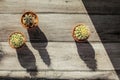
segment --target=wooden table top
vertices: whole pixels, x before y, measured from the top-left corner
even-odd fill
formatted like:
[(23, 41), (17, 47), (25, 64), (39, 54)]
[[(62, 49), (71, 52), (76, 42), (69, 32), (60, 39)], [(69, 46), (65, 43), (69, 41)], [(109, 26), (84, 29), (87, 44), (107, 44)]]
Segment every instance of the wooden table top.
[[(21, 1), (15, 0), (0, 0), (0, 77), (4, 77), (23, 78), (28, 77), (56, 79), (112, 79), (119, 80), (120, 74), (120, 47), (120, 14), (120, 1), (118, 0), (100, 1), (102, 0), (44, 0), (19, 0)], [(78, 23), (82, 23), (87, 24), (91, 31), (91, 35), (88, 40), (88, 41), (80, 43), (75, 42), (72, 37), (72, 33), (73, 26)], [(39, 24), (37, 28), (26, 30), (28, 29), (23, 28), (20, 22), (21, 16), (25, 11), (31, 11), (36, 12), (39, 18)], [(20, 31), (24, 33), (27, 38), (27, 42), (26, 42), (25, 46), (17, 50), (10, 47), (8, 43), (8, 38), (11, 32), (15, 31)]]

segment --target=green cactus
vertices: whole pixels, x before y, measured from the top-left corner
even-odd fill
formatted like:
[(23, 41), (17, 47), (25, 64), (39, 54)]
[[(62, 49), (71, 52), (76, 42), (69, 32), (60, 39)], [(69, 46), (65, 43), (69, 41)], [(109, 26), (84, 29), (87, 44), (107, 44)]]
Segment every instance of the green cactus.
[(34, 21), (35, 19), (34, 15), (29, 13), (30, 14), (25, 14), (24, 19), (23, 17), (23, 22), (26, 26), (33, 27), (35, 23)]
[(19, 48), (20, 47), (24, 44), (24, 40), (25, 40), (23, 35), (20, 33), (15, 33), (11, 35), (10, 38), (10, 44), (14, 46), (15, 48)]
[(74, 36), (79, 40), (84, 40), (88, 38), (90, 33), (89, 30), (85, 25), (81, 24), (81, 25), (76, 26), (74, 32)]

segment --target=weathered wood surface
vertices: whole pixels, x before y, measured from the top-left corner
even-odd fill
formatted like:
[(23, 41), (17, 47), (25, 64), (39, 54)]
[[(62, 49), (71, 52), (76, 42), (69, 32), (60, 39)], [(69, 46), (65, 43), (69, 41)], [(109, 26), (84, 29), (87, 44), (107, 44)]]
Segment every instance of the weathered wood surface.
[(120, 64), (120, 53), (119, 55), (120, 51), (120, 48), (119, 50), (120, 44), (120, 43), (104, 43), (104, 46), (107, 52), (107, 54), (108, 54), (111, 61), (113, 65), (116, 70), (120, 70), (120, 69), (116, 69), (119, 67), (120, 67), (119, 62)]
[[(90, 19), (89, 19), (88, 15), (86, 15), (80, 14), (82, 15), (74, 14), (76, 15), (72, 14), (68, 15), (69, 14), (38, 14), (39, 18), (41, 20), (39, 28), (44, 32), (39, 34), (43, 34), (44, 38), (43, 40), (47, 41), (74, 41), (71, 36), (71, 29), (74, 27), (70, 25), (73, 25), (79, 22), (83, 23), (83, 22), (88, 25), (92, 32), (92, 34), (88, 40), (89, 41), (91, 42), (91, 45), (93, 45), (93, 49), (92, 49), (90, 45), (86, 45), (90, 47), (90, 50), (95, 50), (96, 53), (94, 53), (94, 51), (92, 51), (91, 58), (93, 58), (94, 64), (97, 65), (98, 68), (97, 67), (98, 71), (99, 71), (99, 69), (104, 71), (108, 70), (114, 70), (114, 69), (110, 61), (104, 48), (101, 43), (99, 38), (97, 34), (93, 24), (92, 24)], [(34, 32), (36, 31), (32, 32), (27, 31), (27, 30), (22, 27), (19, 20), (21, 16), (20, 14), (0, 14), (2, 15), (1, 18), (7, 19), (5, 20), (9, 22), (7, 23), (3, 20), (1, 20), (2, 27), (0, 27), (1, 29), (1, 41), (5, 41), (6, 42), (8, 37), (11, 32), (18, 30), (24, 32), (27, 36), (27, 37), (28, 41), (32, 41), (36, 42), (37, 41), (41, 42), (41, 38), (35, 37), (34, 39), (34, 35), (32, 36), (30, 36), (30, 33), (32, 33), (37, 34), (36, 36), (40, 35), (36, 33)], [(58, 70), (60, 69), (62, 72), (62, 69), (67, 70), (67, 69), (70, 70), (75, 69), (83, 71), (90, 71), (90, 69), (88, 68), (92, 68), (94, 71), (93, 67), (97, 68), (96, 67), (92, 65), (89, 66), (88, 65), (92, 63), (88, 61), (92, 60), (88, 58), (84, 58), (84, 56), (79, 58), (85, 60), (85, 64), (83, 60), (83, 64), (81, 67), (81, 65), (75, 64), (77, 65), (74, 65), (79, 67), (78, 69), (72, 65), (69, 65), (68, 63), (71, 63), (72, 61), (65, 63), (64, 62), (65, 66), (67, 64), (67, 67), (63, 67), (63, 65), (59, 66), (58, 66), (59, 58), (56, 58), (55, 62), (53, 61), (52, 65), (56, 67), (52, 68)], [(3, 64), (9, 64), (10, 60), (13, 61), (19, 61), (16, 59), (18, 59), (22, 62), (20, 58), (21, 57), (16, 58), (17, 55), (14, 55), (17, 53), (12, 54), (13, 52), (9, 52), (13, 50), (14, 49), (8, 51), (7, 47), (10, 48), (7, 43), (7, 46), (4, 46), (4, 43), (2, 46), (2, 50), (6, 49), (6, 51), (5, 53), (11, 54), (10, 53), (13, 55), (12, 58), (10, 57), (3, 58)], [(49, 61), (45, 61), (49, 59), (48, 56), (44, 58), (43, 62), (45, 62), (46, 63), (42, 63), (42, 61), (38, 61), (35, 61), (40, 59), (36, 59), (42, 55), (39, 55), (36, 57), (32, 57), (35, 58), (31, 60), (34, 62), (36, 62), (36, 64), (39, 64), (39, 65), (36, 65), (35, 65), (35, 63), (32, 63), (36, 66), (41, 70), (42, 69), (47, 70), (50, 68), (45, 65), (45, 64), (50, 65), (50, 63)], [(23, 68), (29, 68), (31, 64), (28, 64), (29, 61), (27, 59), (26, 63), (25, 63), (13, 62), (16, 64), (13, 64), (14, 66), (16, 65), (16, 68), (19, 70), (26, 70)], [(58, 47), (58, 51), (60, 48), (60, 52), (56, 51), (57, 47), (56, 46), (51, 50), (49, 51), (55, 51), (53, 55), (53, 56), (57, 53), (60, 53), (55, 56), (61, 56), (59, 54), (63, 53), (66, 51), (61, 52), (62, 49), (63, 51), (66, 47), (67, 52), (66, 50), (67, 54), (70, 49), (69, 50), (69, 46), (64, 47), (62, 43), (62, 47)], [(1, 70), (5, 70), (9, 69), (12, 70), (14, 69), (15, 71), (15, 67), (12, 67), (10, 62), (10, 66), (5, 65), (1, 66)], [(101, 56), (98, 56), (99, 59), (97, 60), (98, 62), (98, 64), (96, 64), (95, 61), (95, 55), (99, 52), (100, 52), (99, 54), (103, 56), (99, 57)], [(98, 42), (99, 44), (96, 46), (95, 47), (92, 43), (94, 40)], [(36, 49), (39, 49), (39, 46), (32, 44), (32, 47)], [(74, 53), (77, 50), (75, 45), (75, 47), (71, 49)], [(42, 46), (43, 49), (43, 51), (46, 46), (47, 48), (47, 44), (46, 44)], [(84, 48), (83, 46), (78, 46), (79, 47), (78, 49), (84, 50), (80, 48)], [(107, 66), (100, 67), (103, 65), (98, 65), (101, 64), (102, 63), (106, 65)], [(15, 20), (11, 20), (11, 17), (16, 17)], [(80, 64), (82, 64), (82, 60), (77, 62)], [(33, 54), (31, 54), (30, 53), (31, 59)], [(42, 54), (43, 58), (44, 56), (46, 55), (45, 54)], [(33, 51), (34, 55), (35, 53), (36, 55), (36, 50), (35, 52)], [(55, 17), (61, 17), (57, 19)], [(115, 75), (117, 74), (114, 74), (115, 78), (117, 78)], [(74, 54), (73, 56), (69, 55), (74, 58)], [(118, 23), (117, 20), (115, 24)], [(88, 56), (87, 53), (85, 56)], [(87, 67), (83, 66), (84, 65), (86, 65)], [(60, 36), (64, 36), (63, 38)], [(56, 45), (60, 46), (58, 44), (58, 43)], [(65, 37), (64, 35), (68, 35), (66, 36)], [(9, 60), (5, 59), (8, 58)], [(69, 66), (69, 68), (68, 69), (68, 64)], [(58, 23), (62, 22), (61, 23), (61, 24)], [(100, 25), (100, 24), (101, 23), (97, 24)], [(13, 24), (12, 25), (12, 26), (9, 25)], [(60, 34), (64, 34), (63, 33), (65, 34), (63, 35)], [(49, 44), (51, 42), (47, 43)], [(24, 52), (23, 55), (25, 55)], [(101, 54), (102, 52), (103, 54), (103, 55)], [(78, 58), (75, 58), (76, 60)], [(35, 67), (33, 66), (32, 66), (33, 68)], [(55, 21), (54, 23), (52, 22)], [(51, 23), (53, 24), (48, 24)], [(46, 26), (48, 27), (43, 27)], [(49, 52), (52, 53), (54, 52)], [(109, 15), (108, 17), (110, 17)], [(27, 33), (29, 32), (29, 34)], [(46, 39), (45, 37), (46, 35)], [(55, 45), (54, 43), (53, 45)], [(52, 48), (51, 46), (50, 48)], [(21, 54), (20, 56), (22, 56)], [(64, 59), (63, 61), (65, 61)], [(56, 62), (56, 64), (54, 63)], [(61, 63), (63, 63), (62, 61)], [(113, 72), (115, 71), (111, 71)], [(107, 73), (106, 75), (108, 75)], [(77, 19), (78, 18), (80, 19)], [(64, 27), (65, 26), (67, 27)], [(29, 38), (28, 36), (29, 35)], [(83, 52), (84, 54), (84, 51)], [(105, 59), (102, 59), (103, 58)], [(105, 60), (106, 59), (108, 60)], [(102, 61), (103, 60), (105, 61)], [(100, 63), (99, 62), (100, 60)], [(20, 66), (21, 65), (23, 66)], [(118, 68), (119, 70), (119, 67)], [(65, 33), (64, 32), (65, 31)]]
[[(84, 23), (89, 26), (89, 27), (91, 31), (91, 35), (89, 39), (89, 41), (100, 41), (97, 37), (97, 35), (95, 29), (93, 29), (94, 25), (97, 30), (97, 32), (100, 36), (102, 39), (102, 41), (111, 42), (116, 41), (114, 42), (119, 42), (120, 40), (120, 34), (119, 36), (120, 31), (119, 24), (120, 26), (119, 20), (120, 22), (120, 15), (91, 15), (93, 21), (94, 20), (95, 25), (91, 24), (91, 19), (87, 16), (89, 15), (83, 14), (38, 14), (39, 18), (39, 27), (43, 32), (49, 41), (75, 41), (72, 38), (71, 34), (72, 32), (73, 26), (77, 24), (78, 23)], [(20, 22), (21, 14), (0, 14), (0, 19), (1, 17), (0, 24), (1, 24), (0, 29), (0, 41), (7, 41), (9, 34), (14, 31), (23, 31), (26, 36), (29, 42), (29, 40), (28, 33), (26, 29), (22, 27), (21, 23)], [(35, 38), (39, 40), (41, 39), (39, 38)]]
[[(60, 80), (62, 79), (63, 80), (69, 79), (67, 80), (71, 79), (70, 80), (72, 79), (73, 80), (79, 79), (77, 80), (81, 79), (85, 80), (83, 79), (99, 80), (99, 79), (102, 80), (117, 80), (119, 79), (114, 76), (114, 72), (110, 71), (104, 71), (96, 72), (98, 71), (95, 72), (91, 71), (93, 72), (89, 71), (91, 72), (86, 72), (82, 71), (80, 72), (76, 71), (78, 72), (74, 71), (67, 71), (69, 72), (63, 71), (41, 71), (39, 72), (38, 72), (36, 77), (34, 78), (38, 78), (42, 77), (40, 78), (45, 78), (45, 80), (50, 79), (57, 80), (61, 79)], [(0, 71), (0, 75), (2, 76), (13, 77), (15, 76), (19, 78), (24, 78), (21, 80), (26, 80), (28, 77), (32, 77), (26, 72), (22, 71)], [(25, 77), (26, 79), (24, 79)], [(41, 80), (43, 79), (39, 79)]]
[[(99, 78), (102, 79), (117, 79), (116, 75), (115, 77), (114, 69), (111, 65), (105, 51), (100, 47), (103, 47), (100, 42), (95, 42), (91, 43), (91, 45), (87, 43), (80, 43), (77, 46), (78, 49), (82, 49), (81, 54), (76, 48), (76, 44), (73, 42), (49, 42), (46, 48), (42, 47), (46, 45), (46, 43), (27, 43), (25, 47), (19, 51), (16, 52), (16, 50), (9, 47), (9, 44), (6, 42), (2, 42), (0, 43), (1, 47), (1, 51), (0, 70), (1, 71), (0, 75), (3, 76), (14, 77), (12, 76), (21, 77), (26, 77), (24, 76), (30, 77), (29, 74), (26, 72), (23, 71), (28, 70), (28, 73), (29, 73), (29, 69), (34, 70), (36, 69), (37, 70), (32, 72), (37, 74), (36, 77), (56, 78), (92, 78), (93, 76), (97, 76), (93, 78), (97, 79)], [(117, 68), (116, 66), (116, 70), (119, 70), (120, 66), (119, 63)], [(115, 57), (114, 59), (116, 60), (117, 58), (119, 61), (119, 57)], [(87, 48), (88, 52), (84, 52)], [(18, 74), (23, 74), (25, 75), (16, 75)], [(76, 76), (72, 76), (70, 77), (70, 75), (75, 75)], [(105, 75), (101, 77), (100, 77), (101, 75)], [(115, 43), (111, 43), (111, 45), (113, 44)], [(111, 48), (114, 49), (114, 48), (115, 47)], [(46, 49), (47, 51), (47, 52), (45, 51)], [(31, 75), (33, 76), (32, 73)], [(106, 44), (108, 44), (107, 42)], [(33, 46), (34, 44), (34, 48)], [(37, 73), (38, 71), (38, 75)], [(15, 74), (16, 72), (17, 74)], [(43, 55), (45, 56), (42, 56)], [(93, 71), (94, 70), (96, 71)], [(73, 71), (73, 74), (72, 73)], [(81, 74), (82, 73), (84, 74)]]
[(89, 12), (89, 13), (106, 14), (118, 14), (120, 13), (119, 8), (120, 10), (120, 1), (118, 0), (102, 0), (104, 1), (98, 0), (93, 1), (95, 0), (43, 0), (45, 1), (38, 0), (32, 1), (34, 0), (20, 0), (22, 1), (14, 0), (0, 0), (0, 13), (21, 13), (25, 10), (31, 10), (37, 12), (44, 12), (46, 13), (51, 12), (55, 13), (53, 12), (68, 13), (86, 13), (86, 10), (83, 8), (86, 7)]
[[(119, 60), (120, 62), (119, 55), (120, 52), (118, 48), (120, 43), (112, 43), (120, 41), (120, 27), (119, 29), (120, 21), (119, 9), (120, 1), (118, 0), (108, 0), (104, 1), (98, 0), (42, 0), (44, 1), (38, 0), (34, 1), (30, 0), (24, 0), (19, 1), (15, 0), (0, 0), (0, 76), (5, 77), (3, 76), (10, 77), (35, 77), (44, 78), (75, 79), (113, 79), (118, 80), (115, 70), (119, 71), (120, 69)], [(84, 23), (89, 26), (92, 33), (90, 37), (86, 43), (75, 43), (71, 35), (71, 31), (73, 27), (76, 23)], [(23, 12), (29, 10), (33, 10), (31, 11), (37, 12), (39, 19), (39, 26), (32, 30), (27, 30), (23, 28), (20, 22), (20, 19)], [(9, 34), (14, 31), (22, 31), (26, 35), (28, 43), (22, 48), (17, 50), (10, 48), (10, 47), (7, 41)], [(110, 43), (104, 43), (104, 47), (100, 40), (107, 42), (112, 42)], [(87, 13), (90, 13), (89, 17)], [(110, 15), (114, 13), (116, 15)], [(45, 43), (41, 42), (45, 41)], [(109, 15), (102, 15), (107, 14)]]
[[(2, 55), (1, 62), (0, 70), (21, 70), (24, 68), (20, 68), (19, 62), (17, 57), (21, 56), (20, 58), (26, 57), (28, 60), (27, 59), (26, 64), (29, 64), (29, 59), (32, 59), (31, 55), (30, 55), (29, 51), (31, 50), (34, 56), (35, 56), (34, 60), (36, 58), (36, 62), (38, 66), (38, 69), (42, 70), (46, 69), (47, 70), (51, 69), (56, 70), (85, 70), (87, 71), (96, 69), (97, 70), (114, 70), (113, 67), (111, 67), (107, 57), (105, 54), (106, 54), (101, 47), (102, 47), (101, 43), (97, 42), (95, 42), (91, 43), (91, 45), (87, 43), (79, 43), (79, 48), (84, 50), (84, 51), (78, 52), (76, 48), (76, 44), (73, 42), (67, 42), (69, 43), (63, 42), (49, 42), (46, 48), (42, 47), (46, 45), (46, 43), (31, 43), (33, 44), (27, 43), (27, 46), (20, 50), (23, 51), (20, 55), (19, 53), (15, 51), (17, 50), (11, 48), (7, 42), (1, 42), (1, 51), (4, 52), (0, 55)], [(119, 63), (117, 69), (115, 70), (120, 69), (120, 64)], [(115, 57), (114, 59), (118, 59), (119, 61), (119, 57)], [(86, 50), (87, 48), (88, 52), (85, 52), (85, 48)], [(46, 61), (42, 61), (42, 60), (46, 59)], [(16, 67), (14, 67), (15, 65), (16, 63)], [(31, 61), (34, 62), (35, 60)], [(44, 54), (44, 56), (41, 55)], [(73, 62), (75, 63), (70, 63)], [(18, 53), (18, 55), (16, 54)], [(32, 46), (33, 45), (35, 46)]]

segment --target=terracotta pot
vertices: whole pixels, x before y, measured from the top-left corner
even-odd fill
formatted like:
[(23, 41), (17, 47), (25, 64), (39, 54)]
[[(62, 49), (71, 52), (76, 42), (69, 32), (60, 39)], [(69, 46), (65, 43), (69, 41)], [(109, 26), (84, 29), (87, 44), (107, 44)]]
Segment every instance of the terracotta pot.
[[(12, 48), (16, 49), (20, 48), (25, 44), (26, 40), (26, 38), (23, 33), (19, 32), (15, 32), (11, 33), (8, 39), (9, 44)], [(10, 37), (14, 34), (16, 33), (17, 33), (21, 34), (24, 38), (23, 43), (20, 47), (15, 47), (15, 46), (11, 44), (10, 39)]]
[(74, 32), (77, 26), (81, 25), (85, 25), (87, 27), (86, 25), (82, 23), (79, 23), (73, 27), (72, 32), (72, 37), (73, 37), (75, 41), (80, 42), (84, 42), (88, 39), (90, 35), (90, 31), (88, 27), (89, 32), (89, 36), (85, 39), (81, 39), (83, 40), (76, 38), (78, 37), (74, 36)]
[(33, 14), (31, 15), (35, 16), (35, 18), (34, 23), (35, 23), (33, 27), (39, 26), (38, 25), (38, 16), (36, 15), (37, 14), (31, 11), (29, 11), (24, 13), (23, 14), (21, 17), (21, 25), (22, 23), (23, 27), (28, 28), (33, 28), (30, 26), (28, 26), (24, 24), (23, 19), (24, 18), (26, 14)]

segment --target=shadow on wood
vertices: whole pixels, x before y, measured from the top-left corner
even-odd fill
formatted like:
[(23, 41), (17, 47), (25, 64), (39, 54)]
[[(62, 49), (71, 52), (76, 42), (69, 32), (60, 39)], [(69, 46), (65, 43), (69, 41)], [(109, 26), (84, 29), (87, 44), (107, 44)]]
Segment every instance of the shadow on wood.
[(87, 67), (88, 67), (92, 70), (95, 71), (97, 68), (97, 66), (95, 58), (95, 52), (93, 48), (89, 42), (87, 40), (86, 42), (82, 43), (84, 42), (76, 42), (77, 50), (80, 58), (86, 63)]
[[(110, 9), (106, 7), (104, 8), (103, 9), (107, 11), (109, 11), (109, 13), (106, 13), (109, 15), (101, 14), (103, 15), (99, 14), (101, 15), (97, 14), (98, 15), (100, 16), (96, 16), (92, 14), (91, 15), (91, 11), (93, 11), (93, 8), (90, 6), (94, 4), (88, 3), (88, 0), (82, 0), (83, 3), (90, 17), (90, 18), (92, 21), (101, 40), (102, 41), (105, 48), (112, 63), (119, 77), (120, 79), (120, 70), (116, 70), (119, 66), (120, 69), (119, 63), (120, 64), (119, 54), (120, 52), (119, 47), (118, 44), (114, 44), (110, 45), (109, 43), (119, 43), (120, 41), (120, 26), (119, 28), (120, 22), (120, 16), (118, 15), (110, 15), (108, 14), (117, 13), (118, 9), (117, 11), (117, 6), (115, 11), (115, 9), (112, 11), (110, 11)], [(114, 1), (112, 0), (112, 3), (116, 4), (116, 3), (119, 5), (110, 5), (106, 3), (108, 2), (104, 2), (104, 4), (101, 0), (97, 0), (96, 3), (98, 4), (102, 4), (101, 3), (105, 5), (103, 6), (109, 5), (111, 8), (111, 10), (116, 6), (120, 5), (120, 1), (118, 0), (114, 0)], [(95, 6), (94, 8), (95, 11), (95, 8), (97, 8), (98, 5)], [(116, 47), (117, 48), (115, 50), (114, 47)], [(104, 15), (106, 16), (101, 16)], [(117, 47), (115, 46), (118, 46), (118, 47)], [(109, 25), (106, 25), (107, 24)], [(107, 26), (104, 26), (105, 25)]]
[(30, 73), (31, 76), (36, 76), (38, 71), (37, 69), (35, 56), (33, 54), (29, 49), (26, 44), (21, 48), (17, 49), (16, 50), (18, 57), (18, 59), (20, 63), (21, 66), (26, 69), (28, 73)]
[(3, 56), (2, 46), (1, 48), (2, 45), (0, 45), (0, 62), (2, 60)]
[[(51, 62), (48, 52), (46, 48), (46, 47), (48, 43), (48, 41), (44, 33), (40, 30), (38, 26), (36, 27), (27, 29), (29, 36), (31, 44), (32, 45), (34, 49), (38, 50), (41, 57), (44, 63), (48, 66), (50, 66)], [(36, 43), (40, 45), (40, 43), (41, 43), (45, 44), (40, 48), (33, 43)]]
[(1, 61), (3, 57), (3, 53), (0, 49), (0, 61)]

